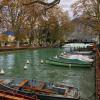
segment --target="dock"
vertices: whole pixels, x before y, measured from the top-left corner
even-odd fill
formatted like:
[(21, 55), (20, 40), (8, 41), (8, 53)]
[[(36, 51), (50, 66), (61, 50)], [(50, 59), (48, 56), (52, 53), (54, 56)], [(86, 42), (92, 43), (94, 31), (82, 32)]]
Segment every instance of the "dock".
[(97, 100), (100, 100), (100, 52), (97, 48), (96, 50), (96, 96)]

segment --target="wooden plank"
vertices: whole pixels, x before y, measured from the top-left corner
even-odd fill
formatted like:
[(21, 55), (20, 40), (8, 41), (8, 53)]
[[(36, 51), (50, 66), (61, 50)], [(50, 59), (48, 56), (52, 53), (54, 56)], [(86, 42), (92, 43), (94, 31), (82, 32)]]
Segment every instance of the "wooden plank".
[(99, 52), (98, 48), (96, 48), (96, 91), (97, 99), (100, 100), (100, 50)]
[(49, 94), (53, 94), (54, 92), (54, 91), (47, 89), (41, 89), (37, 87), (38, 88), (34, 87), (31, 87), (26, 86), (22, 87), (22, 88), (28, 91), (29, 90), (31, 90), (37, 92), (41, 92)]
[(23, 87), (28, 81), (29, 80), (23, 80), (19, 85), (19, 87)]

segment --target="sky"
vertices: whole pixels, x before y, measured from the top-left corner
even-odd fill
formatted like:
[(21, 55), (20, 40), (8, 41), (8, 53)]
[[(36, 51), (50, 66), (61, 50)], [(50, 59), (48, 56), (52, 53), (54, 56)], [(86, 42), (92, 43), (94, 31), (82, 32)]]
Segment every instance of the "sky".
[(67, 10), (69, 14), (69, 15), (72, 19), (73, 15), (72, 10), (71, 11), (71, 6), (73, 3), (74, 2), (77, 0), (61, 0), (59, 5), (66, 11)]
[[(78, 0), (60, 0), (60, 4), (59, 4), (63, 9), (65, 12), (67, 10), (70, 17), (73, 18), (73, 13), (71, 9), (71, 5), (76, 1)], [(53, 1), (54, 0), (49, 0), (49, 2)]]
[[(60, 0), (60, 4), (59, 4), (64, 10), (65, 12), (67, 10), (69, 14), (70, 17), (73, 18), (73, 14), (70, 6), (73, 4), (71, 3), (73, 3), (78, 0)], [(48, 2), (52, 2), (54, 0), (48, 0)], [(3, 0), (0, 0), (1, 1)]]

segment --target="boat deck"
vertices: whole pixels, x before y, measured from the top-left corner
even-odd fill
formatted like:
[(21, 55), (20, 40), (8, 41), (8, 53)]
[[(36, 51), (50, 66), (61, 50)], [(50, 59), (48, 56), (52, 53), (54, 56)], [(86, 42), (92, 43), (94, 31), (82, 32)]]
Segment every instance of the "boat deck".
[(100, 52), (97, 48), (96, 53), (96, 92), (97, 100), (100, 100)]

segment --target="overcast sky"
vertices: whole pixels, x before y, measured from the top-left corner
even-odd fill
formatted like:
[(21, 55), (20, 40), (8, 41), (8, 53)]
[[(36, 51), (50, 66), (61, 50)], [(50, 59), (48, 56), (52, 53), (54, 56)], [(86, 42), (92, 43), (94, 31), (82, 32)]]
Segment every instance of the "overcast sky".
[[(71, 8), (71, 5), (76, 1), (78, 0), (60, 0), (60, 4), (59, 5), (66, 11), (67, 10), (69, 14), (69, 15), (72, 19), (73, 15)], [(54, 0), (49, 0), (49, 2), (52, 1)]]
[(72, 3), (76, 0), (61, 0), (60, 3), (60, 5), (65, 11), (68, 10), (69, 16), (72, 17), (73, 16), (71, 8)]
[[(72, 15), (71, 4), (73, 3), (78, 0), (60, 0), (60, 4), (59, 5), (66, 11), (67, 10), (69, 14), (69, 15), (72, 19), (73, 13)], [(48, 0), (48, 2), (51, 2), (55, 0), (53, 0)], [(1, 1), (3, 0), (0, 0)]]

